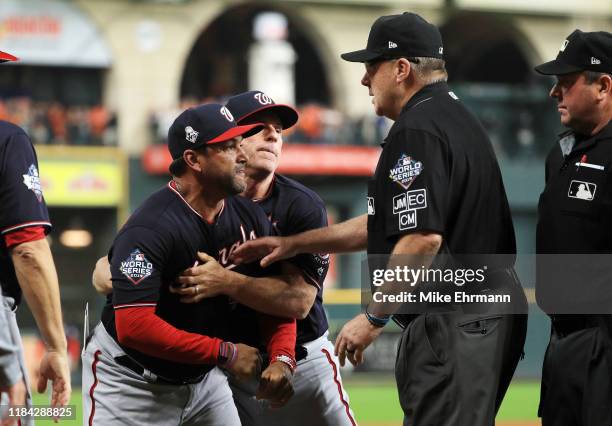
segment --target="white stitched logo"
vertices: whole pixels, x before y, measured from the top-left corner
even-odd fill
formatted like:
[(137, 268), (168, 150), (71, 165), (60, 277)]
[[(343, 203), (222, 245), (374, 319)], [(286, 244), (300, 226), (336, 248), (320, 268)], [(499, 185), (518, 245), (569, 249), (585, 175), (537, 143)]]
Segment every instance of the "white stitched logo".
[(409, 210), (399, 214), (399, 229), (404, 230), (416, 228), (417, 224), (417, 219), (416, 210)]
[(389, 41), (388, 44), (388, 48), (391, 49), (397, 48), (397, 44), (395, 42)]
[(569, 43), (569, 40), (564, 40), (564, 41), (561, 46), (559, 50), (562, 52), (564, 52)]
[(575, 180), (572, 180), (569, 187), (568, 192), (568, 197), (588, 201), (593, 201), (596, 192), (597, 185), (593, 183)]
[(367, 209), (368, 215), (375, 215), (375, 209), (374, 198), (372, 197), (367, 197)]
[(255, 94), (254, 97), (260, 104), (265, 105), (269, 105), (274, 103), (272, 99), (267, 95), (261, 92), (259, 92)]
[(230, 111), (224, 106), (220, 109), (221, 114), (229, 121), (232, 122), (234, 121), (234, 118)]
[(597, 58), (593, 57), (591, 57), (591, 64), (594, 65), (599, 65), (601, 64), (601, 60)]
[(441, 54), (442, 56), (443, 52), (443, 48), (442, 45), (439, 49), (439, 54)]
[(186, 128), (185, 126), (185, 132), (186, 136), (185, 137), (187, 141), (192, 143), (196, 143), (199, 133), (200, 132), (195, 131), (191, 126), (187, 126)]

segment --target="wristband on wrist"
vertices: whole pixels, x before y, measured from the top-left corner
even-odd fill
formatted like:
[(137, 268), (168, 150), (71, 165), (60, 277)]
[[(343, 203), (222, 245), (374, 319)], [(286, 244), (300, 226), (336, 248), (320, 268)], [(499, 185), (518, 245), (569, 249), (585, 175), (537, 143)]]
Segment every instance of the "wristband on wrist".
[(390, 320), (390, 316), (383, 317), (379, 317), (372, 314), (370, 314), (366, 309), (365, 315), (368, 321), (374, 326), (380, 328), (384, 327), (389, 321)]
[(229, 342), (222, 342), (219, 347), (219, 350), (217, 358), (218, 365), (221, 367), (228, 368), (233, 364), (236, 358), (237, 354), (237, 347), (233, 343)]
[(294, 373), (297, 366), (295, 360), (289, 356), (283, 354), (279, 355), (278, 355), (273, 358), (273, 361), (277, 361), (282, 362), (289, 366), (290, 369), (292, 373)]

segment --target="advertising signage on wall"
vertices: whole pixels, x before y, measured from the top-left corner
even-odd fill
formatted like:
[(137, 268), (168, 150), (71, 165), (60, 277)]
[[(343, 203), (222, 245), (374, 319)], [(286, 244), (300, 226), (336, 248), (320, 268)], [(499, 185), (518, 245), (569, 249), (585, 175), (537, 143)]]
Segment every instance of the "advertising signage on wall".
[(100, 33), (90, 18), (73, 3), (53, 0), (1, 0), (0, 5), (0, 48), (13, 53), (20, 58), (19, 64), (24, 65), (68, 66), (105, 68), (110, 66), (111, 62), (110, 52)]

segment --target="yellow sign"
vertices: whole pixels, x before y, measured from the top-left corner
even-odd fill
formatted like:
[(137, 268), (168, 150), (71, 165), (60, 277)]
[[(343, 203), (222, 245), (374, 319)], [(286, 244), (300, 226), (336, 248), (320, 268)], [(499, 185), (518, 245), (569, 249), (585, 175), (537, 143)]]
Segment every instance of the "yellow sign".
[(106, 161), (102, 160), (76, 161), (41, 159), (39, 163), (41, 181), (44, 197), (47, 204), (51, 206), (90, 206), (95, 207), (119, 205), (123, 199), (123, 182), (121, 165), (117, 162), (110, 160)]

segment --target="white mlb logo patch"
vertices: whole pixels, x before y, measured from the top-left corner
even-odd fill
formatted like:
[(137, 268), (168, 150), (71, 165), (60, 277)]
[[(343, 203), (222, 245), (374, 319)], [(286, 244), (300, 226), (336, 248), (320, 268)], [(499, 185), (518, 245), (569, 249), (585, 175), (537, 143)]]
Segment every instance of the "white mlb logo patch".
[(587, 201), (591, 201), (594, 199), (597, 188), (596, 184), (584, 181), (572, 180), (569, 187), (568, 192), (568, 197)]

